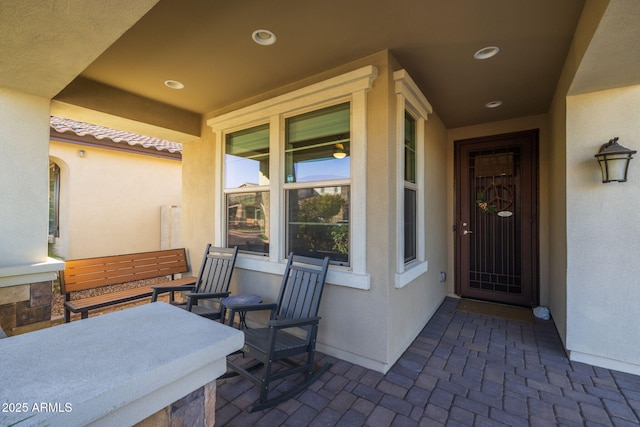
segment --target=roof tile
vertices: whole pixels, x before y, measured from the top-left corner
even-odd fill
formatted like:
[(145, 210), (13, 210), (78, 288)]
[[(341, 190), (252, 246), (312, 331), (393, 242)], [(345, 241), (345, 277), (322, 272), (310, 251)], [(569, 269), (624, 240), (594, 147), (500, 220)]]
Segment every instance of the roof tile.
[(177, 142), (170, 141), (158, 138), (141, 135), (104, 127), (74, 120), (55, 116), (51, 116), (50, 121), (51, 128), (60, 133), (71, 132), (79, 136), (86, 136), (88, 135), (100, 140), (107, 138), (116, 143), (126, 143), (132, 146), (137, 145), (147, 148), (154, 148), (160, 151), (167, 151), (171, 153), (182, 152), (182, 144)]

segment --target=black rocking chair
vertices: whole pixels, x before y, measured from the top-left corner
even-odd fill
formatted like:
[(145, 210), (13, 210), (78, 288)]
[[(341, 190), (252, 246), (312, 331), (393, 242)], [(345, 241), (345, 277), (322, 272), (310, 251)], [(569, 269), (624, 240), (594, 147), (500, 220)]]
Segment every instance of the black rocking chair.
[[(237, 356), (228, 360), (228, 365), (233, 372), (226, 373), (225, 378), (239, 374), (248, 379), (260, 388), (260, 398), (248, 408), (249, 412), (266, 409), (298, 395), (330, 368), (331, 364), (325, 364), (314, 372), (314, 363), (316, 339), (320, 317), (317, 316), (329, 263), (328, 256), (323, 260), (297, 256), (290, 254), (283, 278), (278, 302), (274, 304), (234, 305), (225, 308), (231, 311), (229, 325), (233, 321), (236, 312), (242, 312), (262, 310), (271, 310), (271, 315), (266, 328), (244, 329), (245, 344), (242, 350), (243, 356), (249, 356), (257, 360), (252, 366), (244, 367), (235, 362), (242, 360)], [(296, 373), (305, 373), (304, 383), (269, 399), (268, 395), (272, 382)], [(285, 362), (288, 367), (274, 372), (274, 362)], [(294, 360), (288, 358), (307, 354)], [(297, 333), (290, 333), (294, 327)]]
[[(206, 248), (204, 256), (196, 283), (192, 285), (174, 286), (151, 286), (154, 290), (151, 301), (155, 302), (161, 293), (170, 293), (170, 303), (174, 305), (209, 319), (222, 321), (223, 309), (221, 299), (229, 296), (229, 287), (238, 251), (237, 246), (233, 249), (214, 247), (209, 243)], [(184, 302), (175, 301), (175, 292), (192, 291), (183, 295)], [(198, 305), (199, 300), (213, 301), (210, 306)]]

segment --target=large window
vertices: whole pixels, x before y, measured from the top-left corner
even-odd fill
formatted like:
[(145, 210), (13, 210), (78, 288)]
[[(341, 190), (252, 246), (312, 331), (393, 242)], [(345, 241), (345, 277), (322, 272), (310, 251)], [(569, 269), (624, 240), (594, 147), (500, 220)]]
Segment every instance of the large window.
[(394, 71), (395, 91), (397, 98), (396, 108), (397, 156), (397, 178), (396, 197), (397, 205), (396, 246), (397, 254), (396, 287), (401, 288), (413, 282), (428, 270), (428, 263), (426, 259), (425, 212), (425, 128), (428, 114), (432, 112), (431, 106), (405, 70)]
[(349, 211), (350, 198), (349, 194), (350, 164), (350, 107), (349, 102), (288, 118), (285, 127), (286, 144), (285, 149), (285, 182), (287, 213), (287, 244), (286, 251), (317, 258), (329, 256), (332, 261), (344, 265), (349, 265)]
[(236, 262), (239, 268), (282, 275), (286, 264), (285, 259), (290, 252), (321, 258), (328, 255), (332, 261), (329, 277), (330, 283), (362, 289), (370, 289), (370, 278), (367, 272), (367, 217), (366, 213), (367, 199), (367, 93), (377, 76), (377, 67), (368, 65), (264, 101), (210, 118), (206, 122), (213, 130), (217, 149), (213, 173), (216, 181), (213, 220), (215, 245), (240, 246), (243, 253)]
[(416, 120), (407, 112), (405, 112), (404, 129), (405, 129), (404, 144), (404, 230), (404, 262), (406, 263), (415, 260), (417, 255), (417, 191), (416, 172), (417, 168), (416, 155)]
[(231, 247), (238, 246), (239, 250), (267, 255), (269, 251), (269, 143), (269, 125), (264, 125), (228, 134), (226, 138), (224, 177), (225, 184), (227, 245)]
[[(350, 145), (350, 103), (344, 103), (290, 117), (285, 120), (284, 170), (282, 174), (286, 208), (286, 253), (293, 252), (300, 255), (319, 258), (329, 256), (334, 263), (349, 265)], [(262, 125), (226, 134), (225, 140), (225, 161), (224, 174), (226, 206), (226, 229), (228, 246), (238, 246), (241, 251), (267, 255), (269, 251), (270, 185), (269, 125)]]

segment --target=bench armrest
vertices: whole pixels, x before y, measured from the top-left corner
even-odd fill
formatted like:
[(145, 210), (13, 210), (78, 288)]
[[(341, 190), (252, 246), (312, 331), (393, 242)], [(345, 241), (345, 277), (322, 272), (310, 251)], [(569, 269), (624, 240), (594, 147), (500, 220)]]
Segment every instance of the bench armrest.
[(151, 288), (153, 288), (155, 292), (161, 293), (173, 291), (178, 291), (193, 290), (195, 289), (195, 285), (181, 285), (177, 286), (171, 285), (164, 285), (160, 286), (151, 286)]

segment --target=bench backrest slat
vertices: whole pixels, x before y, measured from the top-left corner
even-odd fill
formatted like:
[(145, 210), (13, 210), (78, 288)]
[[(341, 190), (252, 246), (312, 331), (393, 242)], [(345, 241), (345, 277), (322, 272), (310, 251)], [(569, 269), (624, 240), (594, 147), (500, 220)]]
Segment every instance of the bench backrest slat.
[(180, 273), (184, 273), (189, 270), (186, 256), (185, 248), (177, 249), (111, 256), (90, 258), (66, 261), (66, 265), (62, 275), (61, 286), (62, 293), (66, 293), (105, 286), (165, 276)]

